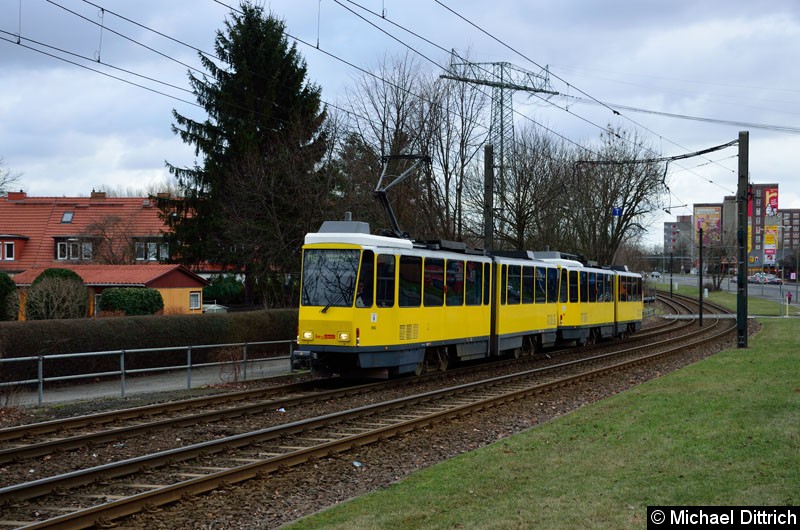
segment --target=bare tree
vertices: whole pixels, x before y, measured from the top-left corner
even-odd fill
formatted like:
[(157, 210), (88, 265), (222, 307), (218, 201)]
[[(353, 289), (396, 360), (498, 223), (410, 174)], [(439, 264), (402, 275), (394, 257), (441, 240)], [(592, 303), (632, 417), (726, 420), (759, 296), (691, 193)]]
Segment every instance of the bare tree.
[(647, 148), (637, 135), (610, 127), (602, 136), (604, 144), (594, 158), (576, 163), (569, 191), (570, 206), (567, 219), (578, 251), (603, 263), (613, 263), (617, 249), (625, 242), (638, 239), (645, 230), (642, 224), (647, 216), (660, 208), (663, 189), (663, 167), (653, 160), (653, 151)]
[(170, 197), (180, 197), (183, 191), (179, 186), (174, 177), (169, 176), (164, 178), (161, 182), (147, 184), (143, 187), (121, 186), (112, 187), (107, 185), (102, 185), (97, 188), (97, 191), (105, 192), (108, 197), (147, 197), (156, 196), (160, 194), (169, 194)]
[(718, 230), (714, 230), (703, 234), (703, 273), (711, 280), (712, 290), (719, 290), (731, 267), (735, 268), (737, 260), (738, 245), (736, 234)]
[[(360, 152), (371, 151), (382, 157), (423, 153), (420, 118), (422, 101), (418, 95), (422, 81), (419, 64), (407, 53), (403, 58), (385, 58), (374, 75), (364, 75), (353, 90), (348, 92), (348, 104), (351, 120), (351, 126), (358, 139), (350, 144), (359, 147)], [(395, 212), (401, 227), (415, 234), (420, 221), (419, 210), (419, 182), (416, 175), (391, 191), (391, 201), (398, 206)], [(387, 169), (387, 175), (400, 175), (408, 166), (409, 161), (391, 160)], [(370, 191), (375, 189), (380, 173), (376, 173), (370, 185)]]
[(514, 249), (540, 249), (549, 248), (565, 250), (562, 237), (564, 221), (570, 195), (564, 176), (571, 160), (571, 152), (564, 144), (532, 127), (526, 127), (518, 130), (511, 155), (511, 166), (506, 174), (505, 197), (499, 199), (504, 203), (503, 216), (497, 224), (504, 229), (496, 235), (497, 248)]
[[(92, 259), (95, 263), (115, 265), (136, 263), (135, 246), (133, 237), (135, 225), (132, 219), (128, 219), (115, 215), (110, 215), (89, 224), (80, 236), (93, 241), (92, 254)], [(159, 234), (153, 234), (154, 238)]]
[(421, 116), (418, 121), (422, 124), (424, 151), (431, 156), (432, 166), (423, 174), (422, 189), (423, 197), (420, 213), (426, 220), (426, 232), (432, 237), (463, 241), (467, 235), (464, 194), (468, 176), (477, 165), (482, 146), (488, 133), (484, 118), (488, 98), (484, 93), (470, 84), (437, 78), (426, 83), (424, 92), (426, 96), (420, 109)]
[(5, 162), (3, 158), (0, 158), (0, 194), (4, 194), (12, 190), (19, 182), (21, 178), (21, 173), (13, 171), (5, 167)]
[(50, 277), (52, 278), (45, 278), (31, 286), (28, 290), (26, 302), (26, 317), (30, 320), (39, 320), (85, 318), (87, 314), (88, 292), (82, 281), (70, 279)]

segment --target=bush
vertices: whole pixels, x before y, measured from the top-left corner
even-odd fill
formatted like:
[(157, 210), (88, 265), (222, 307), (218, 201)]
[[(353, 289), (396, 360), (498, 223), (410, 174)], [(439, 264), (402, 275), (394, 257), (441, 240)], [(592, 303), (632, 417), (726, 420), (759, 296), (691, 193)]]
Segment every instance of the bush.
[(28, 293), (26, 304), (26, 319), (31, 320), (42, 320), (86, 318), (88, 308), (88, 293), (81, 277), (75, 272), (65, 269), (52, 268), (44, 271), (33, 281)]
[(104, 290), (100, 299), (100, 310), (106, 312), (121, 312), (128, 316), (151, 315), (156, 314), (163, 310), (164, 306), (163, 298), (158, 290), (147, 288), (109, 288)]
[(16, 320), (17, 314), (16, 309), (16, 285), (9, 275), (3, 272), (0, 272), (0, 321), (5, 321)]
[(55, 268), (47, 268), (32, 282), (32, 287), (49, 278), (68, 280), (74, 280), (83, 283), (83, 279), (75, 272), (69, 269)]

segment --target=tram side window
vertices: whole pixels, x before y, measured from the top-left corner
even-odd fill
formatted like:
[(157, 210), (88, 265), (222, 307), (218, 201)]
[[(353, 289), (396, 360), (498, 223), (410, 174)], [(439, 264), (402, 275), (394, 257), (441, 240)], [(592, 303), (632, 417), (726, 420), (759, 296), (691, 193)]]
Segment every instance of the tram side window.
[(627, 301), (628, 297), (627, 277), (621, 276), (619, 278), (619, 301)]
[(535, 267), (535, 303), (545, 303), (547, 299), (547, 279), (546, 275), (547, 269), (543, 267)]
[(431, 307), (443, 306), (444, 302), (444, 259), (426, 258), (424, 269), (424, 305)]
[(483, 269), (483, 264), (479, 262), (468, 261), (466, 265), (466, 305), (479, 305), (482, 303)]
[(446, 305), (451, 306), (463, 305), (464, 301), (464, 262), (459, 260), (447, 260), (446, 281)]
[(374, 260), (374, 252), (370, 250), (365, 250), (362, 255), (362, 259), (359, 274), (359, 281), (356, 299), (356, 307), (372, 307), (373, 303), (374, 283), (374, 273), (375, 269)]
[(569, 301), (574, 303), (578, 302), (579, 298), (579, 291), (578, 287), (579, 283), (579, 276), (578, 271), (569, 271)]
[(643, 299), (642, 292), (642, 279), (640, 278), (635, 278), (634, 281), (636, 285), (637, 301), (641, 301)]
[(418, 256), (401, 256), (400, 260), (399, 281), (399, 291), (398, 298), (400, 307), (419, 307), (421, 303), (422, 287), (422, 258)]
[(394, 307), (395, 279), (395, 256), (391, 255), (379, 255), (377, 261), (377, 273), (376, 296), (376, 302), (379, 307)]
[(491, 264), (489, 263), (484, 263), (483, 284), (483, 304), (488, 306), (491, 302)]
[(589, 302), (597, 302), (598, 298), (597, 297), (598, 291), (597, 274), (591, 271), (588, 275), (588, 296)]
[(609, 300), (608, 295), (608, 274), (597, 274), (597, 281), (596, 285), (597, 289), (597, 302), (606, 302)]
[(568, 271), (564, 269), (560, 269), (560, 296), (559, 301), (563, 303), (568, 301), (568, 295), (569, 291), (568, 286)]
[(606, 279), (607, 283), (607, 291), (608, 301), (613, 301), (614, 299), (614, 288), (615, 286), (613, 280), (614, 277), (611, 275), (607, 275)]
[(550, 303), (554, 303), (558, 302), (559, 286), (559, 274), (558, 269), (554, 268), (547, 268), (547, 301)]
[(533, 303), (534, 299), (534, 267), (522, 267), (522, 286), (521, 293), (522, 303), (527, 304)]
[(521, 274), (521, 267), (518, 265), (508, 265), (508, 284), (507, 289), (508, 299), (507, 304), (520, 304)]
[(588, 302), (588, 273), (584, 271), (579, 271), (580, 285), (580, 302)]

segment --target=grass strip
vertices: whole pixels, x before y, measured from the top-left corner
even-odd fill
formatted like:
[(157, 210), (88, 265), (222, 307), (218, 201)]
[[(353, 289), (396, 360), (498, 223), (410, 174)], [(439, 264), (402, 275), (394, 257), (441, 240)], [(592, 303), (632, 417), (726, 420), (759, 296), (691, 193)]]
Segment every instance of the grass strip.
[(618, 528), (643, 528), (647, 505), (797, 505), (800, 501), (800, 336), (796, 319), (768, 319), (759, 335), (751, 339), (748, 349), (729, 349), (693, 365), (577, 411), (552, 422), (416, 473), (402, 482), (296, 522), (292, 529), (401, 529)]

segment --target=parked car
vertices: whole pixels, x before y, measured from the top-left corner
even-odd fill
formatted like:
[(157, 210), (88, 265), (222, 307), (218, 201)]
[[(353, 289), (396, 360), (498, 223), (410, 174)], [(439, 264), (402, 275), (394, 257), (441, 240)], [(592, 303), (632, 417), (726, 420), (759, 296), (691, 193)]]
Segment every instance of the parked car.
[(654, 279), (660, 279), (661, 277), (661, 273), (657, 271), (653, 271), (655, 272), (650, 273), (650, 277)]
[(774, 275), (769, 274), (771, 275), (766, 275), (765, 279), (768, 284), (782, 285), (784, 281), (780, 278)]

